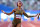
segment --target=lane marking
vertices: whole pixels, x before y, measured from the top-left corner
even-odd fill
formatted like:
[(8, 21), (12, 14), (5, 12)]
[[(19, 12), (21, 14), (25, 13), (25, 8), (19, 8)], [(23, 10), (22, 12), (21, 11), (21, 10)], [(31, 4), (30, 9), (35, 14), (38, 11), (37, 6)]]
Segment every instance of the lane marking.
[(12, 23), (11, 21), (8, 25), (8, 27), (9, 27), (13, 24)]

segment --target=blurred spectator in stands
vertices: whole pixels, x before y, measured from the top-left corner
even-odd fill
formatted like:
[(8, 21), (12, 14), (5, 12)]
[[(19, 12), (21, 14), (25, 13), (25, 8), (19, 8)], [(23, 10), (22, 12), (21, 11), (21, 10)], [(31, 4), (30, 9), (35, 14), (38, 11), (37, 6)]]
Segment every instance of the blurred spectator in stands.
[(4, 0), (0, 0), (0, 4), (6, 5), (5, 4), (3, 1)]
[(40, 0), (37, 1), (38, 9), (39, 11), (40, 9)]
[(37, 3), (36, 1), (33, 5), (33, 10), (37, 10)]
[(30, 10), (28, 9), (29, 5), (29, 1), (26, 1), (25, 9)]
[(10, 0), (6, 0), (6, 4), (7, 6), (11, 6), (12, 2), (11, 4)]
[[(25, 10), (36, 10), (40, 9), (40, 0), (21, 0), (19, 1), (22, 1), (23, 5), (22, 8)], [(11, 7), (17, 8), (17, 5), (16, 5), (19, 0), (5, 0), (0, 0), (0, 4), (1, 4)]]
[(2, 4), (2, 0), (0, 0), (0, 4)]

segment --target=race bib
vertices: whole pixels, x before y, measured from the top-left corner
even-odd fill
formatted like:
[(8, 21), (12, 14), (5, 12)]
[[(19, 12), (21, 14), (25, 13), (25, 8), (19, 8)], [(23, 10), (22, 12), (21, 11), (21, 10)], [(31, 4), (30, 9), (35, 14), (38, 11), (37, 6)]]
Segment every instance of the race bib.
[(18, 15), (17, 13), (16, 18), (21, 18), (21, 15)]

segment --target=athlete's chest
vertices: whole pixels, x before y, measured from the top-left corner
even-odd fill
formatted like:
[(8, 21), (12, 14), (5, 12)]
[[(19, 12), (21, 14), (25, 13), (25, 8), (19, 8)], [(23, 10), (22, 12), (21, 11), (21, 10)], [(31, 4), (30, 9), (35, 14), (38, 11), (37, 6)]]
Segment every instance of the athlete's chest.
[(23, 14), (23, 11), (21, 10), (16, 10), (15, 13), (18, 14)]

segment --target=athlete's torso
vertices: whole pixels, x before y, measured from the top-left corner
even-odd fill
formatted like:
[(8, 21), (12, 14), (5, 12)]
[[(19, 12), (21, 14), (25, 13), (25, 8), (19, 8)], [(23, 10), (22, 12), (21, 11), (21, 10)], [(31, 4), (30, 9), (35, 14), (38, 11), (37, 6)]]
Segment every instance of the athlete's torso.
[(23, 13), (22, 9), (20, 10), (16, 9), (16, 11), (14, 13), (14, 18), (20, 18), (21, 19)]

